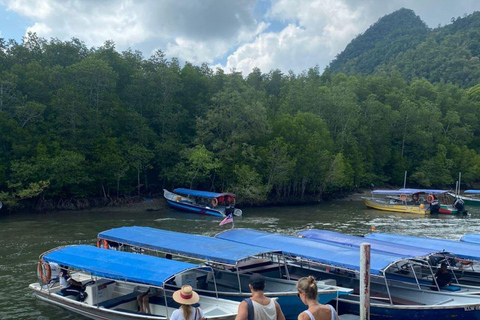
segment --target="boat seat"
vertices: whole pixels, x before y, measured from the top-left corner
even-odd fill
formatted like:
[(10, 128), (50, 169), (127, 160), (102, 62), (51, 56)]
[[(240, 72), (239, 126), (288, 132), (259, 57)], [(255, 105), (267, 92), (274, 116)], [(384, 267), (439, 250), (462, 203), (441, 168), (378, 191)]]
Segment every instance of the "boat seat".
[(441, 287), (441, 290), (454, 291), (460, 291), (461, 289), (460, 287), (452, 285), (448, 285), (450, 286)]
[(116, 298), (110, 299), (102, 302), (98, 304), (100, 306), (98, 307), (103, 307), (109, 309), (113, 308), (114, 307), (131, 301), (136, 300), (137, 296), (141, 294), (143, 292), (135, 291), (129, 294), (120, 296)]

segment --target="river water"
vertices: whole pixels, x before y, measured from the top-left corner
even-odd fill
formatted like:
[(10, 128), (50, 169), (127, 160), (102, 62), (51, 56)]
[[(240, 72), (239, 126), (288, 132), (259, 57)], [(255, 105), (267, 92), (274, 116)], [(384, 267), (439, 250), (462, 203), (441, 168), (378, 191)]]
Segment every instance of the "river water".
[[(86, 319), (72, 313), (37, 300), (28, 288), (29, 284), (36, 281), (36, 270), (39, 254), (57, 246), (69, 244), (95, 244), (97, 234), (104, 230), (124, 226), (146, 226), (175, 231), (212, 236), (219, 232), (232, 227), (231, 223), (220, 227), (218, 219), (175, 211), (166, 207), (162, 200), (135, 204), (127, 208), (115, 208), (99, 209), (75, 212), (59, 212), (44, 214), (22, 214), (10, 215), (0, 211), (0, 320), (41, 319)], [(355, 235), (363, 235), (370, 232), (372, 225), (379, 232), (383, 232), (434, 237), (457, 240), (466, 233), (480, 233), (480, 208), (469, 208), (471, 217), (459, 217), (437, 216), (427, 217), (383, 212), (367, 209), (359, 199), (331, 201), (316, 205), (303, 206), (255, 208), (244, 208), (242, 218), (235, 218), (234, 228), (249, 228), (285, 234), (293, 234), (305, 228), (314, 228), (338, 231)]]

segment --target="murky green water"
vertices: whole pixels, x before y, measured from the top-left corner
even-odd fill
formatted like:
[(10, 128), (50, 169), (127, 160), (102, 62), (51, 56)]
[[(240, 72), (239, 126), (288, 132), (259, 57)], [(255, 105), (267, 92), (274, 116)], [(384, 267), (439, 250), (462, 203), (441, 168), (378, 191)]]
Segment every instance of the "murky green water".
[[(54, 247), (67, 244), (94, 244), (99, 231), (122, 226), (145, 226), (212, 236), (221, 231), (231, 227), (230, 223), (220, 227), (218, 219), (180, 212), (165, 208), (155, 211), (146, 211), (147, 207), (163, 208), (164, 204), (161, 200), (160, 204), (152, 203), (137, 204), (130, 208), (135, 210), (110, 209), (103, 211), (89, 211), (42, 214), (0, 215), (0, 320), (11, 319), (84, 319), (60, 308), (36, 300), (28, 288), (29, 284), (36, 281), (36, 268), (39, 254)], [(467, 208), (473, 214), (469, 217), (449, 217), (445, 216), (429, 217), (386, 213), (366, 209), (361, 201), (334, 201), (312, 206), (253, 208), (244, 209), (244, 217), (235, 219), (235, 227), (255, 229), (286, 234), (292, 234), (304, 228), (314, 228), (338, 231), (355, 235), (361, 235), (370, 232), (371, 226), (375, 226), (377, 231), (453, 239), (457, 240), (466, 233), (480, 233), (480, 208)]]

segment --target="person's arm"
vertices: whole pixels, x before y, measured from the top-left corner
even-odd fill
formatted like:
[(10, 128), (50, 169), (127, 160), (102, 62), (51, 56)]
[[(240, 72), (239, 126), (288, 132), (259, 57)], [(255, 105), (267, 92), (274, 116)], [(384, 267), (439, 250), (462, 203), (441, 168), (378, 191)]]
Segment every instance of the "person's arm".
[[(285, 320), (285, 317), (280, 306), (277, 302), (278, 301), (274, 301), (275, 303), (277, 318), (277, 320)], [(300, 314), (299, 316), (299, 320), (300, 320)]]
[(242, 301), (239, 306), (238, 308), (238, 312), (236, 317), (235, 320), (247, 320), (248, 318), (248, 306), (246, 301)]

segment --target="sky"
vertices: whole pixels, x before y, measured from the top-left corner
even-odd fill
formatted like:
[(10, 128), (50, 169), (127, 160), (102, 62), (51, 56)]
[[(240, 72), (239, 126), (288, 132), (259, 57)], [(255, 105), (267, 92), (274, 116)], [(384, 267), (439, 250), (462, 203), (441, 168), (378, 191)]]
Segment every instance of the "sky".
[(48, 40), (55, 38), (66, 41), (77, 37), (89, 47), (100, 47), (108, 40), (112, 40), (118, 52), (129, 49), (142, 51), (144, 58), (148, 58), (157, 50), (162, 50), (168, 58), (177, 57), (181, 63), (187, 61), (196, 65), (207, 63), (212, 68), (221, 68), (228, 72), (235, 70), (247, 75), (256, 67), (265, 73), (278, 68), (285, 73), (292, 71), (297, 74), (316, 66), (323, 70), (346, 46), (354, 38), (384, 16), (402, 8), (412, 9), (429, 27), (434, 28), (451, 23), (451, 19), (480, 10), (480, 0), (0, 0), (0, 38), (15, 39), (18, 43), (30, 31)]

